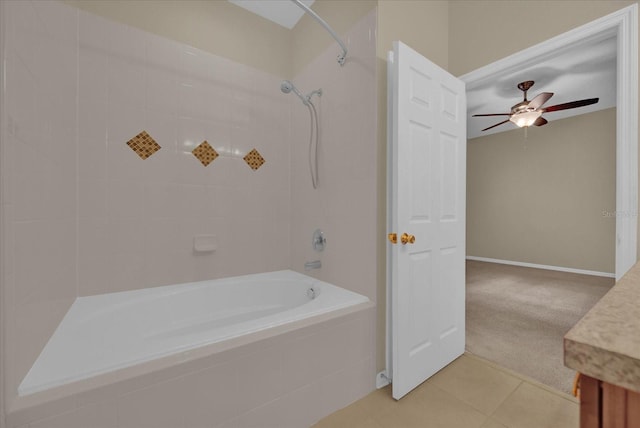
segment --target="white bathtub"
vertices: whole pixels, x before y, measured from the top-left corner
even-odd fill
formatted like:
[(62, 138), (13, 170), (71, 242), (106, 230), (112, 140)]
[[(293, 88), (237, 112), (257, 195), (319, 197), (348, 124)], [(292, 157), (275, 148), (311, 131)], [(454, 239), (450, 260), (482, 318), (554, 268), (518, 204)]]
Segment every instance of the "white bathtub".
[(73, 304), (19, 387), (19, 395), (23, 396), (169, 355), (369, 301), (367, 297), (292, 271), (287, 270), (274, 272), (78, 298)]

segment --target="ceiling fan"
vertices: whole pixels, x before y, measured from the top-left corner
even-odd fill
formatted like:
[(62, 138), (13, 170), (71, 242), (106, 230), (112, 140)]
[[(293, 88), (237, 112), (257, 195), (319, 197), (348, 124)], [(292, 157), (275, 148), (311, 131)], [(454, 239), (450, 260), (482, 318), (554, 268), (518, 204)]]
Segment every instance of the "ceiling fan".
[(600, 98), (593, 98), (574, 101), (543, 108), (543, 104), (549, 100), (553, 95), (553, 93), (545, 92), (539, 94), (531, 100), (527, 100), (527, 91), (534, 85), (534, 81), (525, 81), (518, 84), (517, 87), (524, 92), (524, 100), (512, 106), (510, 113), (474, 114), (473, 117), (496, 116), (508, 116), (510, 118), (481, 130), (486, 131), (493, 128), (508, 122), (513, 122), (517, 127), (541, 126), (549, 122), (541, 116), (543, 113), (569, 109), (590, 105), (598, 102)]

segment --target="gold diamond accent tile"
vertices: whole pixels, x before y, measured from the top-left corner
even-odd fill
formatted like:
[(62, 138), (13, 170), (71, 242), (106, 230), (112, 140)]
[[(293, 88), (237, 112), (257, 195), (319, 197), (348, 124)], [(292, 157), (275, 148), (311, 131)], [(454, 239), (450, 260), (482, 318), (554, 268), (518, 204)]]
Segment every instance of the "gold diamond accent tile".
[(146, 159), (152, 155), (162, 147), (145, 131), (143, 131), (137, 135), (126, 143), (131, 149), (143, 159)]
[(262, 166), (265, 162), (265, 160), (255, 148), (254, 148), (246, 155), (243, 158), (248, 165), (250, 167), (254, 170), (256, 170)]
[(205, 140), (192, 151), (192, 153), (205, 167), (215, 160), (219, 155), (213, 147)]

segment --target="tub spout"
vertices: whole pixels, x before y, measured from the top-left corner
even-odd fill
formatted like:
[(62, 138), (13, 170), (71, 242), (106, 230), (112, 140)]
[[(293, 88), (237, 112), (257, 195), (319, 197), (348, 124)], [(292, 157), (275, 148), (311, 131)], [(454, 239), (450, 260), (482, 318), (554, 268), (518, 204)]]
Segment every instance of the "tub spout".
[(316, 261), (311, 261), (305, 262), (304, 267), (305, 271), (308, 271), (313, 269), (317, 269), (321, 268), (321, 261), (319, 260), (314, 260)]

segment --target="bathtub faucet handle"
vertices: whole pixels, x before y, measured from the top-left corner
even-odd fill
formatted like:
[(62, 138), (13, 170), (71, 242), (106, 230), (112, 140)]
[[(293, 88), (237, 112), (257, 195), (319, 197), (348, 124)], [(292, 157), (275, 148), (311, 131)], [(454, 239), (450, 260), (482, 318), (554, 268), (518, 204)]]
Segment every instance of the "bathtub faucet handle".
[(315, 251), (321, 252), (324, 250), (326, 243), (326, 239), (322, 230), (318, 229), (314, 231), (312, 239), (312, 246)]

